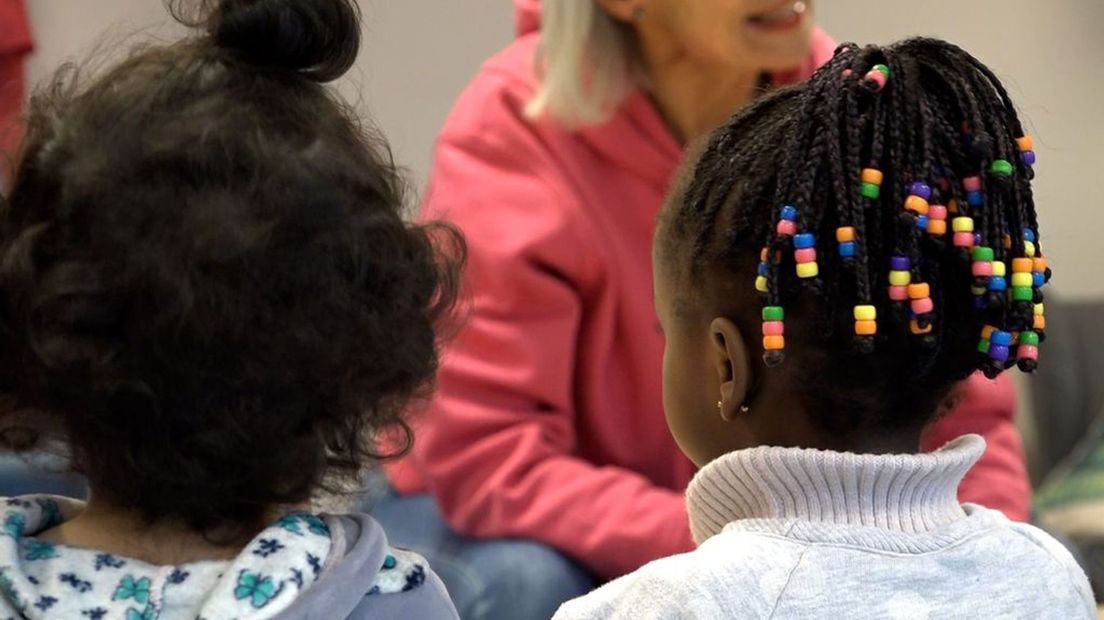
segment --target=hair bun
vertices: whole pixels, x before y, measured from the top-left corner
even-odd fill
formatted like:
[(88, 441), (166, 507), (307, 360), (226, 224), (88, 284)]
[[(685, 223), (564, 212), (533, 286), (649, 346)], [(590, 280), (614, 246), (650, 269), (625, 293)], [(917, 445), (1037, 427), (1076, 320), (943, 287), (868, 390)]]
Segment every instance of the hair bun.
[(234, 51), (245, 61), (259, 66), (276, 67), (299, 72), (311, 80), (322, 83), (336, 79), (345, 73), (355, 61), (360, 45), (359, 10), (348, 0), (220, 0), (208, 23), (210, 35), (218, 46)]

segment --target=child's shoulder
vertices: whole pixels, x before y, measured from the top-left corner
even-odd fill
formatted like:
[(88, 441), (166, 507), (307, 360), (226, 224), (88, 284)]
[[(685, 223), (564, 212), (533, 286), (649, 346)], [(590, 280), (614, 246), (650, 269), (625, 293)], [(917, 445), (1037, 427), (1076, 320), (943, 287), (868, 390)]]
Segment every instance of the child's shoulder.
[(348, 620), (399, 618), (423, 618), (427, 620), (458, 620), (458, 614), (443, 583), (422, 556), (402, 549), (390, 548), (367, 594), (350, 616)]
[(807, 545), (772, 535), (741, 531), (725, 531), (705, 541), (697, 550), (656, 560), (629, 574), (615, 580), (585, 596), (565, 604), (555, 616), (556, 620), (591, 618), (625, 618), (665, 616), (663, 610), (689, 617), (721, 617), (737, 608), (743, 617), (767, 617)]

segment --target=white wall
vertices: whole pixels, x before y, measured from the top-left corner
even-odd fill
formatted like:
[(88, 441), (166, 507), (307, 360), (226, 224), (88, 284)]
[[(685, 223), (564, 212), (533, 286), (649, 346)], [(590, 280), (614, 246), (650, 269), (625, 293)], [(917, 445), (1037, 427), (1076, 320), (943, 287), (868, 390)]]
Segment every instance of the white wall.
[[(1056, 269), (1056, 287), (1069, 296), (1104, 296), (1103, 254), (1104, 202), (1098, 198), (1104, 178), (1104, 121), (1096, 114), (1104, 97), (1104, 1), (1085, 0), (814, 0), (821, 24), (839, 40), (884, 43), (912, 34), (936, 35), (958, 43), (992, 66), (1007, 83), (1035, 139), (1038, 156), (1036, 191), (1046, 248)], [(455, 96), (486, 57), (511, 39), (512, 11), (510, 0), (362, 0), (368, 31), (366, 48), (356, 69), (340, 86), (350, 97), (362, 92), (368, 110), (392, 141), (397, 159), (409, 167), (419, 188), (425, 179), (433, 138)], [(103, 30), (113, 25), (116, 36), (165, 22), (160, 0), (28, 0), (40, 49), (31, 62), (31, 78), (40, 78), (62, 59), (87, 51)], [(171, 33), (163, 27), (149, 32)]]

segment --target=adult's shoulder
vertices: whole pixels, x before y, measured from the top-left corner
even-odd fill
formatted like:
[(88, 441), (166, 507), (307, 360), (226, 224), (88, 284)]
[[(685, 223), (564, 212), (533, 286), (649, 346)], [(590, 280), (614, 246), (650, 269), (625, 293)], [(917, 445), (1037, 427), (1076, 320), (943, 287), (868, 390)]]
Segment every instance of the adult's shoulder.
[(462, 92), (447, 118), (440, 137), (444, 140), (475, 135), (485, 135), (505, 126), (529, 124), (523, 110), (538, 87), (534, 66), (534, 57), (539, 40), (537, 32), (520, 37), (484, 62), (476, 74)]

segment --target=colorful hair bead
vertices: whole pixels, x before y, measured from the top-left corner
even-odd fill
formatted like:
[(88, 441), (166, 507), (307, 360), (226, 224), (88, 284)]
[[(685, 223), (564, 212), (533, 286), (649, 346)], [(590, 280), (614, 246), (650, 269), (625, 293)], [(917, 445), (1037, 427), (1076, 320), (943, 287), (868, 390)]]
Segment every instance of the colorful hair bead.
[(917, 316), (929, 313), (934, 310), (934, 305), (930, 297), (930, 286), (926, 283), (914, 283), (907, 287), (908, 296), (911, 301), (910, 306), (911, 311)]
[(1017, 362), (1021, 370), (1025, 372), (1033, 372), (1037, 367), (1037, 362), (1039, 353), (1038, 348), (1040, 341), (1038, 334), (1032, 331), (1025, 331), (1020, 334), (1018, 338), (1017, 355)]
[(931, 323), (927, 323), (926, 325), (922, 325), (918, 320), (914, 319), (910, 321), (910, 330), (913, 335), (924, 335), (933, 332), (933, 327)]
[(929, 212), (929, 205), (928, 201), (920, 196), (912, 194), (908, 196), (905, 201), (905, 209), (913, 212), (919, 215), (927, 215)]
[(967, 203), (971, 206), (980, 206), (984, 201), (984, 197), (981, 191), (974, 191), (972, 192), (967, 192), (966, 197)]
[(962, 183), (963, 189), (967, 192), (981, 192), (981, 181), (979, 176), (970, 176), (962, 179)]
[(796, 263), (796, 272), (800, 278), (809, 278), (816, 277), (819, 272), (815, 247), (815, 236), (810, 233), (802, 233), (794, 236), (795, 257)]
[(925, 183), (917, 181), (910, 184), (909, 189), (910, 194), (921, 198), (926, 201), (930, 199), (932, 194), (931, 187)]
[(880, 92), (885, 86), (890, 75), (890, 71), (887, 65), (881, 64), (876, 64), (864, 76), (864, 80), (875, 84), (875, 92)]
[(1033, 150), (1033, 139), (1029, 136), (1026, 135), (1016, 139), (1021, 155), (1021, 159), (1025, 165), (1032, 166), (1036, 163), (1036, 156)]
[(1030, 258), (1034, 258), (1037, 254), (1037, 250), (1036, 246), (1033, 242), (1029, 241), (1024, 241), (1024, 251), (1026, 256)]
[(857, 246), (855, 242), (855, 229), (852, 227), (841, 227), (837, 229), (836, 235), (839, 246), (839, 253), (842, 258), (851, 258), (857, 255)]
[(996, 159), (991, 162), (989, 171), (996, 175), (1004, 177), (1010, 177), (1012, 174), (1014, 169), (1012, 165), (1009, 161), (1002, 159)]
[(857, 336), (874, 336), (877, 332), (877, 314), (876, 307), (872, 305), (856, 305), (854, 308), (855, 332)]
[(797, 226), (796, 221), (798, 217), (798, 212), (796, 208), (791, 205), (786, 205), (781, 208), (778, 224), (777, 222), (776, 231), (779, 236), (791, 237), (797, 234)]
[(763, 331), (763, 345), (765, 351), (781, 351), (785, 347), (784, 332), (784, 311), (782, 307), (778, 306), (765, 306), (762, 311)]
[(935, 205), (930, 205), (928, 215), (929, 219), (926, 229), (929, 234), (939, 236), (944, 235), (947, 231), (947, 221), (948, 211), (946, 206), (937, 204)]
[(861, 173), (861, 191), (862, 195), (869, 199), (876, 200), (880, 197), (880, 187), (883, 180), (883, 175), (881, 171), (873, 168), (864, 168)]

